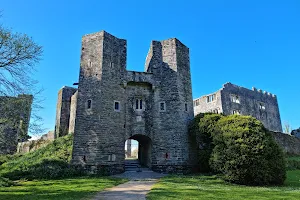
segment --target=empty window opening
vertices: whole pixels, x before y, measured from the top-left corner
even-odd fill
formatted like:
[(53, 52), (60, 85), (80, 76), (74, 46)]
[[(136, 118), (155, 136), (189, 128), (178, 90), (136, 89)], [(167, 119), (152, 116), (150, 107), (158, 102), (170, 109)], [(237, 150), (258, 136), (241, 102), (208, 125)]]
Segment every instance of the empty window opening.
[(259, 103), (259, 109), (261, 110), (265, 110), (266, 108), (264, 104), (265, 103), (260, 102), (262, 103)]
[(215, 100), (216, 100), (216, 95), (214, 94), (207, 96), (207, 103), (211, 102)]
[(214, 109), (213, 111), (212, 109), (212, 113), (218, 114), (218, 109)]
[(114, 101), (114, 110), (116, 111), (120, 111), (120, 102), (118, 101)]
[(200, 104), (200, 100), (198, 99), (194, 101), (194, 107), (197, 106), (201, 105)]
[(159, 110), (161, 111), (165, 111), (166, 109), (166, 107), (165, 102), (160, 102), (159, 105)]
[(238, 95), (231, 95), (231, 102), (237, 103), (240, 104), (240, 99)]
[(92, 105), (92, 100), (87, 100), (87, 109), (91, 109)]
[(188, 111), (188, 106), (186, 102), (185, 105), (185, 111)]
[(138, 110), (142, 110), (143, 108), (143, 100), (141, 99), (136, 99), (135, 105), (135, 109)]
[(232, 114), (240, 115), (241, 111), (240, 113), (240, 110), (234, 110), (233, 109)]

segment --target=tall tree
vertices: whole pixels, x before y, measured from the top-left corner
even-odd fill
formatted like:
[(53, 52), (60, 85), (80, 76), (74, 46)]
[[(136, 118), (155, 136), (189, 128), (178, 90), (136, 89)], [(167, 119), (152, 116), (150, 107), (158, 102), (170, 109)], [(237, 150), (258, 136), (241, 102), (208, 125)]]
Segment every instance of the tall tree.
[[(33, 95), (33, 102), (32, 107), (31, 122), (32, 122), (29, 126), (30, 132), (37, 133), (42, 131), (40, 123), (42, 118), (36, 113), (41, 107), (40, 103), (41, 99), (40, 97), (41, 91), (37, 86), (37, 81), (33, 77), (33, 75), (36, 70), (36, 65), (41, 59), (43, 52), (42, 46), (38, 45), (33, 39), (26, 34), (14, 32), (12, 29), (6, 27), (0, 23), (0, 96), (5, 97), (12, 96), (16, 96), (22, 94), (29, 94)], [(11, 109), (9, 106), (15, 105), (15, 101), (11, 104), (2, 104), (1, 110), (6, 110), (6, 117), (12, 116), (12, 113), (8, 111), (10, 110), (18, 109), (16, 108)], [(2, 118), (5, 117), (4, 113), (2, 113)], [(0, 20), (2, 17), (0, 11)], [(4, 108), (5, 105), (8, 107)], [(11, 111), (14, 113), (16, 111)]]

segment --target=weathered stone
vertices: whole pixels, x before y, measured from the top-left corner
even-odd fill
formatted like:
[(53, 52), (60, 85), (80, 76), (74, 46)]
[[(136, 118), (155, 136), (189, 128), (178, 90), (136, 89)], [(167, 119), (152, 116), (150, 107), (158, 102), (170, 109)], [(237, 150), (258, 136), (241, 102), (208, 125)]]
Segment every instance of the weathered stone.
[(55, 136), (58, 137), (64, 136), (68, 134), (69, 132), (70, 113), (71, 107), (71, 99), (74, 94), (77, 90), (78, 89), (74, 88), (64, 86), (58, 93), (58, 97), (56, 113), (55, 133)]
[(300, 139), (300, 128), (294, 130), (292, 130), (291, 135), (292, 135)]
[(14, 154), (17, 150), (17, 146), (18, 142), (22, 142), (27, 140), (29, 138), (28, 133), (29, 124), (31, 111), (31, 107), (33, 99), (32, 95), (28, 95), (22, 94), (24, 95), (18, 95), (18, 97), (0, 97), (0, 154)]
[(254, 88), (251, 90), (229, 83), (223, 84), (223, 88), (214, 93), (200, 97), (201, 98), (194, 99), (194, 114), (204, 113), (208, 112), (221, 113), (228, 115), (234, 114), (249, 115), (254, 117), (261, 121), (267, 129), (277, 132), (282, 132), (282, 128), (279, 110), (277, 99), (275, 95), (266, 92), (262, 92)]
[(75, 122), (72, 163), (76, 165), (82, 165), (88, 170), (94, 172), (100, 171), (111, 174), (124, 171), (125, 150), (124, 146), (126, 139), (133, 139), (139, 141), (139, 157), (141, 164), (149, 167), (156, 171), (181, 172), (189, 170), (193, 158), (190, 148), (187, 128), (189, 121), (194, 118), (190, 72), (189, 49), (175, 38), (162, 41), (152, 41), (145, 65), (145, 72), (126, 71), (126, 59), (127, 53), (126, 40), (117, 38), (104, 31), (82, 37), (82, 44), (81, 61)]

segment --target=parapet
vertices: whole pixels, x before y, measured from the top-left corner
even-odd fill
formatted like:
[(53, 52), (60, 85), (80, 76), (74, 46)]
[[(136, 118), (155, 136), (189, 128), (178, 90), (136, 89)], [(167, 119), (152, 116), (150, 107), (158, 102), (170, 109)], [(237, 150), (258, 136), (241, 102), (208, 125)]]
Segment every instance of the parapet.
[(255, 88), (257, 87), (252, 87), (252, 90), (233, 84), (229, 82), (228, 82), (224, 84), (223, 85), (222, 89), (228, 88), (232, 88), (233, 87), (239, 89), (243, 89), (254, 92), (255, 93), (260, 94), (265, 96), (270, 97), (276, 98), (276, 95), (271, 93), (267, 91), (264, 91), (260, 89)]

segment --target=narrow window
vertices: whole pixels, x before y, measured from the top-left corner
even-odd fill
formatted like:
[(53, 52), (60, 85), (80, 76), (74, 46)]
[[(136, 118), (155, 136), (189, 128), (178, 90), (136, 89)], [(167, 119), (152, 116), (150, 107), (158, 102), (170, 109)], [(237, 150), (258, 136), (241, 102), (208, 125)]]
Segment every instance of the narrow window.
[(114, 101), (114, 110), (116, 111), (120, 111), (120, 102), (118, 101)]
[(160, 102), (159, 107), (160, 112), (161, 111), (165, 111), (166, 110), (165, 103), (166, 102)]
[(139, 108), (139, 101), (140, 100), (136, 99), (136, 110), (140, 109)]
[(233, 109), (232, 114), (240, 115), (240, 110), (234, 110)]
[(265, 103), (260, 102), (262, 103), (259, 103), (259, 109), (261, 110), (265, 110), (266, 108), (264, 104)]
[(231, 95), (231, 102), (232, 102), (240, 104), (240, 100), (238, 95)]
[(88, 100), (87, 103), (87, 109), (91, 109), (92, 104), (92, 100)]
[(142, 100), (140, 100), (140, 108), (142, 111), (142, 104), (143, 104)]
[(188, 111), (188, 106), (186, 102), (185, 105), (185, 111)]

